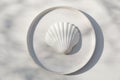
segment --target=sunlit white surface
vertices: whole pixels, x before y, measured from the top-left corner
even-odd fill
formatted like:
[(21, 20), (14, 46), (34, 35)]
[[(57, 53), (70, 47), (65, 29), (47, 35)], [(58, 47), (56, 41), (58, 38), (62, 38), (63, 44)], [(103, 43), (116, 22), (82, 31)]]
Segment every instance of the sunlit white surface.
[[(119, 42), (120, 38), (120, 26), (119, 28), (120, 22), (120, 18), (119, 16), (120, 12), (119, 7), (120, 9), (120, 2), (117, 0), (88, 0), (59, 0), (41, 0), (37, 1), (33, 0), (5, 0), (1, 0), (0, 3), (0, 79), (3, 80), (54, 80), (106, 80), (119, 80), (120, 78), (120, 50), (120, 46)], [(86, 72), (82, 74), (74, 76), (70, 76), (58, 75), (46, 71), (36, 65), (30, 56), (27, 49), (26, 42), (26, 37), (27, 31), (34, 17), (40, 12), (47, 8), (54, 6), (60, 6), (58, 5), (62, 5), (74, 7), (84, 11), (85, 12), (92, 16), (98, 23), (100, 25), (104, 35), (105, 44), (103, 53), (100, 60), (99, 61), (93, 68)]]

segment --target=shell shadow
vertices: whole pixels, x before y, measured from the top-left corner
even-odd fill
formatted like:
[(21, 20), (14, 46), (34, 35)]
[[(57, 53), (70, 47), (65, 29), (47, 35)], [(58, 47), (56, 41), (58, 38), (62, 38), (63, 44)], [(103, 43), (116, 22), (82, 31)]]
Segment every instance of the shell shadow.
[(102, 31), (100, 27), (96, 21), (89, 15), (86, 13), (82, 11), (79, 12), (81, 12), (86, 16), (92, 25), (93, 29), (94, 28), (96, 36), (96, 45), (95, 50), (92, 57), (91, 58), (86, 65), (79, 70), (75, 72), (68, 74), (66, 75), (76, 75), (81, 74), (89, 70), (94, 66), (95, 66), (98, 61), (100, 58), (102, 54), (104, 47), (104, 39)]
[(78, 29), (80, 38), (78, 43), (76, 43), (78, 44), (73, 47), (71, 52), (66, 55), (73, 55), (77, 53), (81, 48), (82, 44), (82, 36), (80, 30), (76, 27)]

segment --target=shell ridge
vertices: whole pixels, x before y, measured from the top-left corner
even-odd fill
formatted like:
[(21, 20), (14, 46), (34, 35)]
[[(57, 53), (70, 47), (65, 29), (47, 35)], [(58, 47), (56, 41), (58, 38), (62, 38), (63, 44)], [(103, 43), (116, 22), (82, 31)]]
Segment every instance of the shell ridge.
[[(58, 42), (60, 41), (59, 36), (59, 35), (58, 31), (57, 26), (59, 26), (59, 24), (55, 24), (54, 28), (55, 30), (56, 38)], [(61, 45), (58, 43), (57, 49), (61, 48)]]
[(70, 44), (72, 32), (73, 30), (71, 29), (73, 29), (72, 25), (69, 25), (70, 29), (69, 40), (69, 46)]

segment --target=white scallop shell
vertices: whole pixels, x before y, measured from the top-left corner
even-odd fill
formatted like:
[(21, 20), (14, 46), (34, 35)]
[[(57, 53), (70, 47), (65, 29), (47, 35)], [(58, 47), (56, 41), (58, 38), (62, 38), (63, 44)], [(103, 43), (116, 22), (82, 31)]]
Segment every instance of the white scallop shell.
[(45, 40), (46, 43), (55, 50), (60, 53), (65, 53), (66, 54), (70, 52), (74, 46), (78, 43), (80, 38), (80, 34), (78, 28), (73, 24), (72, 24), (65, 22), (58, 22), (60, 23), (56, 23), (51, 26), (49, 30), (48, 28), (48, 32), (46, 33)]

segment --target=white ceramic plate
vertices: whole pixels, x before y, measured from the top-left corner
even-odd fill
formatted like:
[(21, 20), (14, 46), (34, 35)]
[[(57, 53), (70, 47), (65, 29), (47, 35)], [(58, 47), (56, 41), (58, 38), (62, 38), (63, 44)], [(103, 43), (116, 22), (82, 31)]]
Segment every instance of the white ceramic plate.
[[(34, 20), (30, 27), (28, 34), (28, 46), (30, 53), (34, 55), (33, 57), (36, 62), (37, 59), (39, 63), (40, 61), (41, 66), (50, 71), (51, 71), (62, 74), (68, 74), (76, 71), (80, 69), (84, 66), (85, 66), (92, 56), (94, 52), (96, 44), (96, 39), (94, 29), (91, 24), (90, 22), (84, 14), (80, 11), (76, 9), (67, 7), (54, 7), (56, 8), (51, 8), (44, 11), (39, 14)], [(68, 22), (77, 26), (79, 30), (81, 35), (81, 39), (78, 44), (74, 47), (70, 54), (66, 55), (60, 55), (49, 47), (45, 42), (45, 37), (47, 32), (51, 25), (52, 25), (57, 22)], [(33, 44), (32, 42), (33, 40)]]

